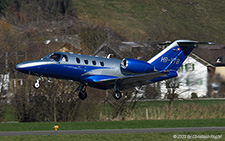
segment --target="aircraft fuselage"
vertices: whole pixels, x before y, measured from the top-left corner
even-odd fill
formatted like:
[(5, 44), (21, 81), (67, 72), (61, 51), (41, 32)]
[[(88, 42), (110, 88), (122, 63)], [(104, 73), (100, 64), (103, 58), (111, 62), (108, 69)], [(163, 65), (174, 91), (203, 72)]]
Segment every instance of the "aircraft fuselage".
[[(46, 77), (50, 77), (60, 79), (64, 79), (69, 80), (78, 81), (85, 84), (86, 83), (93, 87), (99, 87), (93, 83), (101, 80), (114, 78), (123, 77), (124, 75), (121, 70), (120, 66), (121, 60), (117, 59), (98, 57), (85, 55), (75, 54), (60, 52), (57, 52), (50, 54), (42, 59), (41, 60), (37, 60), (25, 62), (18, 64), (17, 64), (16, 68), (17, 70), (27, 74)], [(50, 58), (50, 56), (55, 54), (59, 54), (59, 58)], [(67, 59), (63, 60), (63, 55)], [(101, 88), (104, 89), (108, 89), (106, 88)]]

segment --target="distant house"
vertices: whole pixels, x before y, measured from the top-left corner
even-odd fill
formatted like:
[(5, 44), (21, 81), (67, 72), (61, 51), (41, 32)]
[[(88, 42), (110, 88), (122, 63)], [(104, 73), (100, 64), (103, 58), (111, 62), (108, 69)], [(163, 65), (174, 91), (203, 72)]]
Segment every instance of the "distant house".
[(0, 74), (0, 92), (1, 94), (6, 95), (8, 93), (9, 87), (9, 73), (5, 74)]
[[(153, 55), (157, 54), (155, 52), (155, 48), (154, 48), (147, 42), (107, 42), (109, 43), (105, 42), (104, 43), (100, 45), (96, 51), (95, 51), (93, 55), (97, 56), (106, 57), (110, 54), (114, 54), (110, 57), (119, 59), (128, 58), (133, 58), (142, 59), (150, 59)], [(146, 51), (147, 49), (149, 54), (148, 54), (147, 58), (146, 57)]]
[[(178, 72), (179, 87), (177, 90), (177, 95), (178, 93), (180, 98), (191, 98), (191, 94), (194, 93), (199, 97), (205, 96), (210, 97), (224, 97), (225, 89), (224, 83), (225, 81), (225, 45), (202, 45), (197, 48), (196, 47), (187, 59), (186, 59), (181, 67)], [(163, 82), (161, 88), (162, 96), (164, 96), (166, 92), (166, 88)]]
[(224, 85), (225, 79), (225, 45), (201, 45), (193, 51), (192, 56), (207, 66), (208, 74), (208, 91), (207, 96), (210, 97), (224, 97), (225, 91), (225, 83)]
[[(191, 95), (195, 93), (198, 97), (202, 97), (207, 95), (208, 87), (207, 89), (208, 81), (208, 73), (207, 66), (203, 64), (192, 57), (190, 55), (184, 62), (178, 71), (178, 75), (177, 80), (179, 82), (176, 82), (178, 87), (176, 91), (176, 94), (178, 94), (178, 97), (181, 98), (191, 98)], [(162, 98), (164, 97), (167, 92), (167, 89), (164, 81), (162, 81), (161, 84), (161, 94)]]

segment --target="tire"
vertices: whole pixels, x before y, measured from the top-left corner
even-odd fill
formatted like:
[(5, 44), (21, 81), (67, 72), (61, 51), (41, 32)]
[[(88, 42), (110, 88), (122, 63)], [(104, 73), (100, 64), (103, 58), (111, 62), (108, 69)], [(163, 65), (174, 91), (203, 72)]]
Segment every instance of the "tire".
[(37, 82), (34, 82), (33, 86), (36, 90), (37, 89), (40, 87), (40, 83), (36, 81)]
[(117, 92), (116, 90), (113, 94), (113, 97), (117, 100), (118, 100), (122, 97), (122, 93), (121, 92), (117, 90)]
[(83, 100), (87, 98), (87, 93), (84, 91), (80, 91), (78, 95), (81, 100)]

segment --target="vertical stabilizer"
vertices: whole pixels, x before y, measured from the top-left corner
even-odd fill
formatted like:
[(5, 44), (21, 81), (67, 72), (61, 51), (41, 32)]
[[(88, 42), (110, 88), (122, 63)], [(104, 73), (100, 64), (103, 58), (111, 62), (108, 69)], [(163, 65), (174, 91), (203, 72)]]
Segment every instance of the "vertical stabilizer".
[(196, 46), (199, 42), (198, 41), (184, 40), (177, 40), (175, 41), (159, 53), (147, 62), (155, 66), (156, 70), (161, 71), (168, 70), (173, 71), (177, 71), (187, 57)]

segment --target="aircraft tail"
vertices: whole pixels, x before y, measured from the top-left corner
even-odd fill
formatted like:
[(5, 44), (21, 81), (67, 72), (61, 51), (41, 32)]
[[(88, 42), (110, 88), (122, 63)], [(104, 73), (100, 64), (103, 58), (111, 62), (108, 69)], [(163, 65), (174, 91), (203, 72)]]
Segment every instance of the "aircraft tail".
[(168, 70), (173, 71), (177, 71), (187, 57), (191, 52), (197, 45), (198, 44), (211, 44), (207, 42), (202, 42), (187, 40), (177, 40), (175, 41), (163, 50), (147, 62), (150, 64), (154, 66), (157, 71), (164, 71)]

